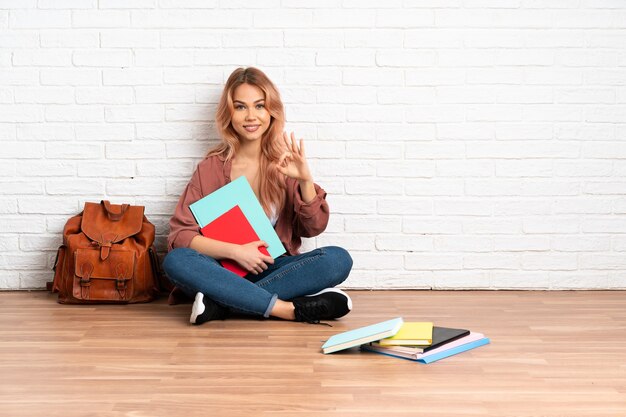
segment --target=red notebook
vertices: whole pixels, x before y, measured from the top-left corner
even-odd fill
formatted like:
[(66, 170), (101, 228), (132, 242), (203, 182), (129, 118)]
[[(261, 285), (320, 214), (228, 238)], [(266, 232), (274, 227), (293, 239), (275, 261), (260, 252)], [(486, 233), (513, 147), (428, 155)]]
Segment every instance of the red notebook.
[[(244, 244), (259, 240), (258, 236), (241, 210), (239, 206), (235, 206), (201, 229), (202, 235), (212, 239), (229, 243), (240, 244)], [(248, 272), (233, 260), (224, 259), (220, 261), (222, 266), (240, 276), (245, 276)], [(270, 256), (266, 247), (262, 246), (258, 248), (261, 253)]]

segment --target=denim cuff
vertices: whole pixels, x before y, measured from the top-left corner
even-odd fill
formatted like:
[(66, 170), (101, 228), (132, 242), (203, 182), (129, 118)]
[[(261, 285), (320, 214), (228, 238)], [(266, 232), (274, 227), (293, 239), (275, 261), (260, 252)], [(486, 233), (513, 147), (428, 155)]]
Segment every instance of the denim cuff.
[(278, 298), (278, 296), (277, 294), (273, 294), (268, 306), (264, 314), (262, 315), (266, 318), (270, 317), (270, 313), (275, 305)]

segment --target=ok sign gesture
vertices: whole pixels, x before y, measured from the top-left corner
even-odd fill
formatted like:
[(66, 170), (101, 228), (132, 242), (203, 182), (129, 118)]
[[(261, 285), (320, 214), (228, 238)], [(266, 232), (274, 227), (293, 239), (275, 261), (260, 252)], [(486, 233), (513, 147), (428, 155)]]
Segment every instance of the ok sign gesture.
[(309, 169), (305, 154), (303, 139), (299, 139), (299, 145), (297, 144), (294, 132), (291, 132), (291, 139), (286, 132), (283, 132), (283, 138), (286, 148), (285, 152), (281, 155), (276, 168), (284, 175), (302, 182), (308, 182), (312, 181), (312, 176)]

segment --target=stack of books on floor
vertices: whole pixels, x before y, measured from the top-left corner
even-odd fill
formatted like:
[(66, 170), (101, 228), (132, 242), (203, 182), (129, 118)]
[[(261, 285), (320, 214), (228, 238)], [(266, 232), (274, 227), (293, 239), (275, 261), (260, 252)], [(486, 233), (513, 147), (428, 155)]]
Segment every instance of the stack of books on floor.
[(489, 339), (482, 334), (468, 330), (436, 326), (431, 322), (405, 322), (403, 318), (399, 317), (394, 319), (355, 329), (335, 335), (328, 339), (322, 347), (323, 353), (327, 354), (358, 346), (364, 351), (377, 353), (427, 364), (489, 343)]

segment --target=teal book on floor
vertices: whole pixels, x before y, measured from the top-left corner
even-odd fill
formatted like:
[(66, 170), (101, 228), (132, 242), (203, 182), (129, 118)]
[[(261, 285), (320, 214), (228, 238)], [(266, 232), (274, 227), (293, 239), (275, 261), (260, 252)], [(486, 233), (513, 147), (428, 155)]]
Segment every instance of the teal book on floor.
[(401, 316), (393, 319), (340, 333), (332, 336), (323, 344), (322, 349), (323, 353), (327, 354), (354, 347), (395, 335), (400, 329), (403, 323)]

